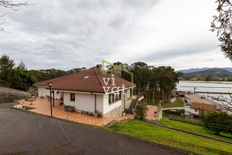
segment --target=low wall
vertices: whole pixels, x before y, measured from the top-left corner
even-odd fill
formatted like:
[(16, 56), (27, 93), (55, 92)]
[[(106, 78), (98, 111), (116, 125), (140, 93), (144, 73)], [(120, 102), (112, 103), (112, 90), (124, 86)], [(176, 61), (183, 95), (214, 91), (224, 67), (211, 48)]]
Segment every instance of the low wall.
[(13, 89), (10, 88), (0, 87), (0, 103), (5, 103), (14, 102), (12, 101), (22, 99), (29, 98), (31, 97), (30, 93), (28, 93), (26, 92)]
[(198, 125), (203, 126), (203, 124), (202, 120), (198, 119), (190, 118), (184, 116), (180, 116), (171, 114), (165, 114), (167, 113), (163, 114), (163, 116), (167, 117), (172, 120), (180, 121), (189, 123)]

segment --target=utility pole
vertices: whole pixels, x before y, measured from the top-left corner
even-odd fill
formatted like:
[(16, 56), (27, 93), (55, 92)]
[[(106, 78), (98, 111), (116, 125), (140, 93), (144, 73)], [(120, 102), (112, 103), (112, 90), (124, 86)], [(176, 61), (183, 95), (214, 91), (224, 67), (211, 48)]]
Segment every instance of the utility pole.
[(52, 118), (53, 113), (52, 112), (52, 83), (50, 82), (47, 84), (49, 85), (50, 93), (50, 115)]

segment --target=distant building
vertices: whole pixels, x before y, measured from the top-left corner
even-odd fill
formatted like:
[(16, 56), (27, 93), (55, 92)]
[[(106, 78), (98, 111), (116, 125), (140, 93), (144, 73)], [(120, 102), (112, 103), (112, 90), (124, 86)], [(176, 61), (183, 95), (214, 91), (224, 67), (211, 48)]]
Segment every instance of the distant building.
[(215, 111), (217, 110), (217, 106), (216, 105), (203, 103), (198, 102), (194, 102), (189, 106), (185, 106), (185, 115), (199, 115), (197, 116), (201, 115), (204, 111)]

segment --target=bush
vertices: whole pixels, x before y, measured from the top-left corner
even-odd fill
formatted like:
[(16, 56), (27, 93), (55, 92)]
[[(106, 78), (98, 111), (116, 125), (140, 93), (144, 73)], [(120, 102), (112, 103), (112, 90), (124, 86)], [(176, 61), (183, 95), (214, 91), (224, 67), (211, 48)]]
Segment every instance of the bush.
[(226, 113), (218, 112), (211, 112), (213, 113), (209, 113), (205, 114), (204, 119), (204, 124), (206, 128), (210, 129), (216, 133), (216, 134), (220, 134), (220, 132), (223, 132), (232, 134), (232, 116), (231, 116)]
[(179, 110), (174, 110), (176, 111), (172, 110), (167, 110), (163, 111), (164, 113), (169, 114), (181, 116), (183, 113), (184, 115), (185, 110), (181, 109)]
[(146, 116), (147, 109), (147, 105), (145, 103), (141, 103), (137, 105), (136, 108), (135, 113), (136, 111), (136, 118), (142, 120), (144, 120)]

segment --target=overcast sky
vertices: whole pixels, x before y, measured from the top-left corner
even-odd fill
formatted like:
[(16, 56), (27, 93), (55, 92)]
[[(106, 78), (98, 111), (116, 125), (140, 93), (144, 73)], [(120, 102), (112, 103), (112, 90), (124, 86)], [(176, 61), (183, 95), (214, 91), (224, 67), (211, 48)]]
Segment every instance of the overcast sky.
[(7, 54), (18, 63), (22, 60), (29, 69), (36, 69), (53, 68), (68, 69), (85, 66), (90, 67), (102, 61), (100, 60), (107, 60), (112, 62), (119, 61), (130, 64), (136, 61), (143, 61), (151, 65), (159, 66), (162, 65), (169, 65), (177, 69), (182, 69), (200, 67), (228, 67), (232, 66), (230, 60), (225, 57), (218, 47), (218, 42), (215, 34), (210, 31), (210, 23), (215, 12), (215, 0), (65, 0), (27, 0), (31, 4), (25, 7), (21, 7), (18, 11), (14, 11), (0, 7), (0, 14), (6, 14), (4, 27), (6, 31), (0, 33), (0, 54)]

